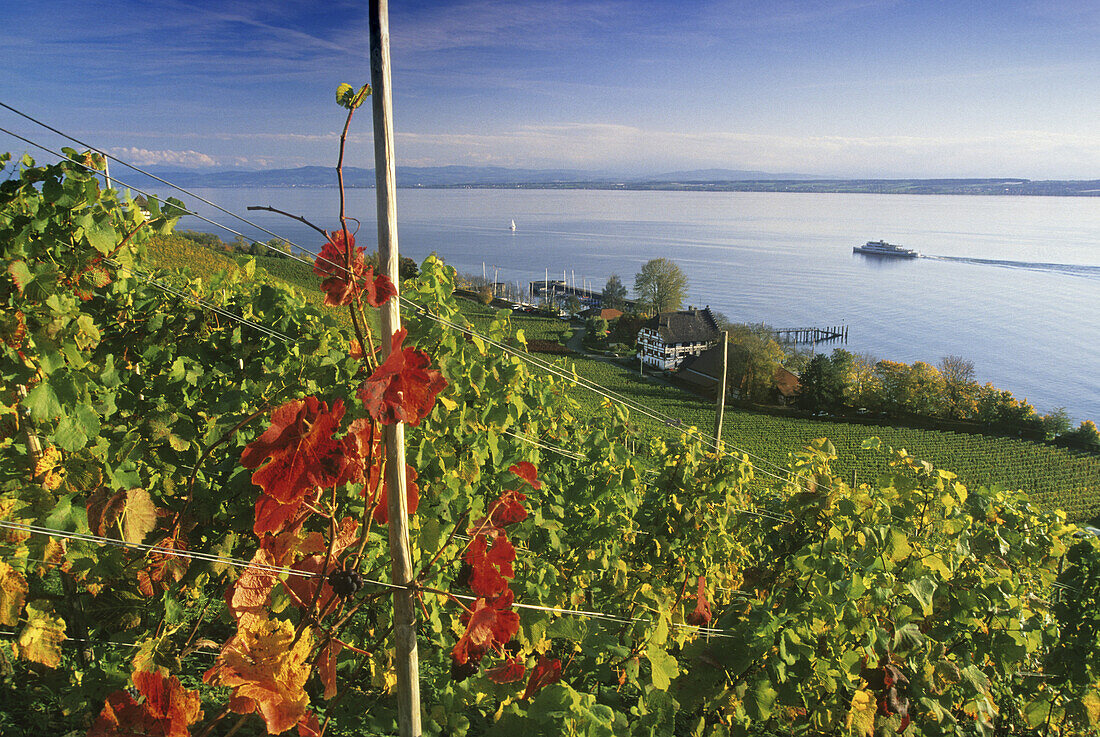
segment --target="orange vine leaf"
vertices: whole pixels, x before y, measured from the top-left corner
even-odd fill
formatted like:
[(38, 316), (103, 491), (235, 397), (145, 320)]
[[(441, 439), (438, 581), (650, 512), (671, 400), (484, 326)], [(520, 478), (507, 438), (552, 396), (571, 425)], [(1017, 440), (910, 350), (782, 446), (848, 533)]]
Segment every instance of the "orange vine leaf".
[(706, 581), (705, 576), (698, 576), (697, 584), (696, 605), (695, 609), (686, 617), (686, 622), (691, 625), (702, 626), (708, 625), (712, 618), (712, 614), (709, 602), (706, 596)]
[(176, 676), (166, 677), (158, 673), (138, 672), (131, 677), (140, 698), (140, 702), (126, 690), (117, 691), (108, 696), (101, 712), (88, 733), (88, 737), (130, 737), (134, 735), (148, 735), (152, 737), (186, 737), (190, 734), (189, 726), (202, 718), (201, 699), (199, 692), (185, 689)]
[(214, 666), (203, 675), (205, 683), (234, 689), (229, 704), (231, 710), (243, 714), (259, 712), (270, 734), (279, 734), (295, 726), (309, 712), (309, 697), (303, 688), (310, 674), (308, 659), (312, 646), (312, 639), (307, 629), (295, 644), (294, 626), (288, 621), (270, 619), (265, 615), (246, 615), (239, 621), (237, 634), (225, 644)]

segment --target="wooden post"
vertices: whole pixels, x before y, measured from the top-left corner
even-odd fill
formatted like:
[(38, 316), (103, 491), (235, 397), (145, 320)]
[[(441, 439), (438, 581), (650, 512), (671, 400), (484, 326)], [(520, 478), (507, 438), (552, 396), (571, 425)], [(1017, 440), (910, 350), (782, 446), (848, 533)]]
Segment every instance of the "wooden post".
[[(388, 17), (388, 0), (369, 0), (370, 54), (376, 183), (379, 264), (395, 285), (400, 286), (396, 204), (396, 179), (393, 129)], [(414, 591), (406, 588), (393, 590), (393, 625), (398, 703), (398, 726), (400, 737), (420, 737), (422, 731), (418, 671)], [(385, 471), (388, 488), (389, 541), (392, 583), (405, 587), (414, 579), (409, 540), (404, 438), (404, 424), (383, 425), (386, 458)], [(381, 309), (383, 359), (391, 352), (391, 336), (401, 328), (398, 297), (394, 296)]]
[(724, 416), (727, 376), (728, 338), (728, 331), (723, 331), (722, 336), (722, 367), (720, 384), (718, 388), (716, 422), (715, 423), (715, 446), (716, 452), (721, 452), (722, 446), (722, 428)]

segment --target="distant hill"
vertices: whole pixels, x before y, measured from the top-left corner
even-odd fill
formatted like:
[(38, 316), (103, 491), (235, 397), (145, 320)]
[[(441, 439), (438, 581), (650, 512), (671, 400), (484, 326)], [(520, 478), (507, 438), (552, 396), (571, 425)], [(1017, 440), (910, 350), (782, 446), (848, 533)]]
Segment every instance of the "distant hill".
[[(601, 183), (615, 181), (611, 175), (591, 171), (546, 169), (522, 169), (500, 167), (446, 166), (442, 167), (397, 167), (398, 187), (491, 186), (588, 182)], [(185, 187), (320, 187), (337, 186), (335, 167), (307, 166), (291, 169), (206, 171), (150, 167), (149, 171), (164, 179)], [(344, 176), (346, 187), (373, 187), (375, 182), (375, 170), (356, 167), (344, 167)], [(152, 181), (133, 172), (123, 179), (141, 187), (137, 180)]]
[(646, 181), (672, 183), (679, 182), (758, 181), (765, 180), (814, 180), (825, 179), (829, 177), (792, 173), (778, 173), (748, 170), (737, 170), (713, 168), (673, 172), (637, 178), (637, 181)]
[[(441, 167), (397, 167), (398, 187), (451, 188), (607, 189), (638, 190), (922, 194), (1100, 196), (1100, 180), (1031, 180), (1019, 178), (930, 179), (839, 179), (800, 174), (721, 169), (706, 169), (672, 172), (648, 176), (624, 176), (606, 172), (563, 169), (528, 169), (484, 166), (445, 166)], [(149, 167), (150, 172), (181, 187), (336, 187), (334, 167), (308, 166), (291, 169), (207, 171)], [(374, 187), (374, 169), (346, 167), (344, 173), (346, 186), (355, 188)], [(163, 190), (164, 186), (140, 174), (129, 172), (122, 176), (122, 180), (141, 189)]]

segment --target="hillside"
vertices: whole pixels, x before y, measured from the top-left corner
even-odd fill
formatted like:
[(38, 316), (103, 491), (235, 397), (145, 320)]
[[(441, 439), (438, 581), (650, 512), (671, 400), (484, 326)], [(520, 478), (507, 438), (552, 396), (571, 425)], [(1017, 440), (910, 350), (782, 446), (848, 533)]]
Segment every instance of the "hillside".
[[(847, 422), (785, 417), (728, 409), (722, 437), (729, 452), (747, 452), (758, 463), (758, 477), (767, 482), (787, 463), (791, 455), (821, 436), (830, 438), (840, 455), (834, 469), (843, 477), (871, 482), (888, 469), (882, 454), (860, 449), (863, 441), (872, 436), (880, 437), (885, 444), (957, 473), (963, 483), (1023, 490), (1036, 496), (1044, 506), (1063, 508), (1072, 520), (1089, 521), (1100, 515), (1100, 458), (1018, 439), (899, 427), (872, 427)], [(636, 372), (608, 362), (578, 356), (557, 362), (576, 371), (578, 375), (680, 422), (709, 432), (715, 415), (712, 404), (677, 387), (639, 376)], [(217, 253), (178, 236), (156, 239), (149, 252), (161, 266), (187, 264), (193, 275), (206, 277), (220, 268), (237, 268), (245, 257)], [(320, 306), (322, 299), (309, 266), (291, 259), (259, 257), (257, 274), (295, 286), (307, 300)], [(527, 339), (557, 340), (567, 326), (556, 319), (517, 314), (510, 317), (514, 328), (523, 330)], [(498, 311), (462, 300), (463, 311), (475, 326), (484, 329)], [(632, 415), (641, 435), (680, 432), (636, 412)], [(600, 397), (578, 386), (572, 396), (593, 415), (599, 410)], [(537, 355), (538, 360), (555, 361), (553, 356)], [(344, 312), (335, 311), (343, 322)]]

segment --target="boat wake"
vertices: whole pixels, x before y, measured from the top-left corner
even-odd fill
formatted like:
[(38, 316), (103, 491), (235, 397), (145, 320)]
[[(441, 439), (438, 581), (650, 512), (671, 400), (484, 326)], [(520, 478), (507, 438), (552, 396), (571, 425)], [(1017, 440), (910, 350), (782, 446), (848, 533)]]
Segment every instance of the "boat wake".
[(929, 259), (998, 267), (1033, 271), (1058, 273), (1089, 278), (1100, 278), (1100, 266), (1006, 260), (989, 259), (966, 257), (923, 255), (920, 257)]

